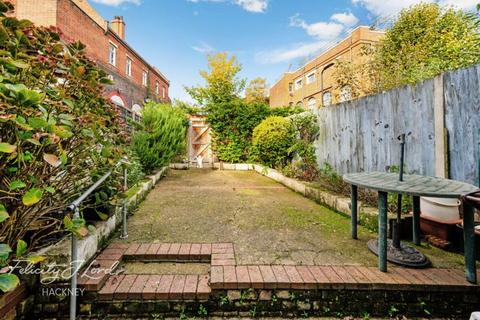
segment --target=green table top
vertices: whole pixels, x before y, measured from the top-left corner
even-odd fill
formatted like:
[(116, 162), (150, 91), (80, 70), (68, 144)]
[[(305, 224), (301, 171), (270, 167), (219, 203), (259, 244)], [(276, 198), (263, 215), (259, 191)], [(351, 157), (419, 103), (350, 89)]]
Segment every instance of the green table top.
[(359, 173), (345, 174), (342, 179), (349, 184), (364, 188), (376, 190), (384, 192), (405, 194), (407, 195), (446, 198), (458, 198), (462, 195), (479, 189), (477, 187), (463, 182), (441, 178), (426, 176), (404, 174), (404, 181), (400, 182), (398, 177), (398, 173), (372, 172), (367, 173)]

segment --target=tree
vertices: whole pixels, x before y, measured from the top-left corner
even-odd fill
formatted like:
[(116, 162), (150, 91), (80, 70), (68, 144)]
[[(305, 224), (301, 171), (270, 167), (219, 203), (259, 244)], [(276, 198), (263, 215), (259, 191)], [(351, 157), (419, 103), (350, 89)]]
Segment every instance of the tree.
[(241, 66), (233, 54), (230, 58), (227, 52), (207, 56), (208, 62), (208, 70), (200, 71), (200, 75), (206, 81), (206, 86), (202, 87), (185, 87), (186, 90), (195, 101), (201, 106), (206, 106), (212, 104), (229, 102), (237, 98), (245, 86), (245, 80), (237, 78), (237, 74), (241, 71)]
[(245, 99), (247, 103), (257, 102), (260, 103), (268, 103), (268, 89), (267, 85), (266, 80), (267, 79), (259, 77), (250, 81), (250, 82), (245, 91)]
[(442, 9), (438, 4), (419, 4), (403, 11), (391, 29), (387, 30), (385, 38), (381, 41), (375, 56), (375, 63), (374, 67), (379, 76), (380, 85), (381, 89), (389, 89), (406, 84), (412, 84), (418, 81), (433, 77), (445, 71), (467, 67), (480, 62), (480, 39), (477, 21), (470, 14), (451, 8)]

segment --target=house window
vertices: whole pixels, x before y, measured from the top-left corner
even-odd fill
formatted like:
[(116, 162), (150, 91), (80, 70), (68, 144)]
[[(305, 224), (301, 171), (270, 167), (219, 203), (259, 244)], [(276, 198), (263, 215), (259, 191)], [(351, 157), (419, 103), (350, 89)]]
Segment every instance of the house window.
[(155, 83), (155, 94), (158, 96), (160, 92), (159, 91), (159, 84), (157, 80)]
[(302, 88), (303, 83), (302, 79), (300, 79), (296, 81), (295, 84), (295, 90), (298, 90)]
[(117, 54), (117, 46), (112, 43), (110, 43), (109, 46), (109, 63), (114, 66), (116, 66)]
[(350, 86), (348, 85), (346, 85), (342, 87), (340, 91), (340, 102), (343, 102), (348, 101), (352, 99), (352, 91)]
[(148, 80), (148, 75), (147, 71), (143, 71), (142, 76), (142, 84), (143, 86), (147, 86)]
[(128, 57), (127, 56), (126, 63), (126, 75), (128, 76), (132, 76), (132, 60)]
[(316, 78), (315, 72), (313, 72), (307, 75), (307, 84), (311, 84), (315, 82)]
[(293, 91), (293, 83), (289, 83), (289, 93), (292, 93)]
[(332, 96), (331, 92), (328, 91), (324, 93), (322, 98), (323, 106), (327, 106), (331, 105), (332, 101)]
[(314, 98), (310, 98), (308, 101), (308, 109), (312, 111), (316, 109), (316, 99)]
[(166, 88), (164, 85), (162, 88), (162, 98), (165, 99), (166, 99)]

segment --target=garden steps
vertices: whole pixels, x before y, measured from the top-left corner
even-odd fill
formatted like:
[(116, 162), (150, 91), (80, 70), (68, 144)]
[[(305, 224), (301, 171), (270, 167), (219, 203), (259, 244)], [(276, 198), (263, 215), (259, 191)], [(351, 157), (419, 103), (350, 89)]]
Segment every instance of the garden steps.
[[(195, 244), (185, 243), (135, 243), (129, 244), (113, 243), (100, 253), (92, 264), (93, 268), (87, 273), (80, 273), (78, 284), (87, 290), (98, 294), (98, 299), (103, 301), (146, 300), (208, 300), (212, 290), (240, 290), (245, 289), (274, 290), (328, 290), (332, 289), (345, 290), (430, 291), (465, 291), (480, 292), (480, 286), (469, 284), (465, 279), (463, 271), (459, 269), (419, 269), (389, 268), (389, 272), (384, 273), (373, 267), (346, 265), (302, 265), (236, 265), (234, 247), (232, 243)], [(210, 274), (197, 275), (165, 274), (161, 275), (129, 274), (116, 273), (116, 269), (121, 261), (158, 262), (210, 262)], [(107, 268), (110, 272), (97, 273), (95, 268)]]

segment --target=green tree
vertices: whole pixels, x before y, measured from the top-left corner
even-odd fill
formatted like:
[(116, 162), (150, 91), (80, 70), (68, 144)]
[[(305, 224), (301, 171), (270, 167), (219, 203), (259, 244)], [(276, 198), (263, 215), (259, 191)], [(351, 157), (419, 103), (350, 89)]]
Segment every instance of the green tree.
[(245, 80), (238, 78), (238, 74), (241, 70), (241, 66), (233, 54), (230, 58), (226, 52), (222, 52), (214, 55), (207, 55), (208, 65), (208, 70), (204, 70), (200, 71), (201, 77), (206, 81), (206, 86), (190, 87), (185, 88), (192, 98), (197, 101), (198, 105), (203, 106), (219, 103), (229, 102), (237, 98), (245, 86)]
[(212, 128), (213, 147), (220, 161), (231, 162), (236, 162), (247, 161), (251, 154), (251, 139), (253, 130), (261, 121), (267, 117), (269, 113), (269, 109), (267, 105), (260, 103), (246, 103), (238, 98), (237, 100), (230, 102), (216, 104), (212, 104), (209, 108), (208, 115), (208, 121)]
[(378, 73), (381, 89), (388, 89), (407, 84), (412, 84), (420, 80), (428, 79), (446, 71), (470, 66), (480, 62), (480, 39), (477, 21), (470, 14), (451, 8), (442, 8), (437, 4), (419, 4), (408, 9), (402, 11), (397, 21), (386, 33), (385, 38), (381, 41), (376, 54), (374, 67)]
[(259, 77), (252, 80), (251, 80), (245, 91), (245, 99), (247, 103), (257, 102), (258, 103), (268, 103), (268, 88), (267, 83), (265, 78), (264, 78)]
[(142, 114), (142, 120), (140, 124), (140, 130), (135, 133), (132, 142), (133, 149), (139, 157), (143, 167), (148, 173), (158, 168), (166, 165), (185, 148), (186, 136), (186, 129), (188, 122), (185, 114), (182, 110), (173, 108), (169, 105), (155, 103), (151, 102), (144, 107)]

